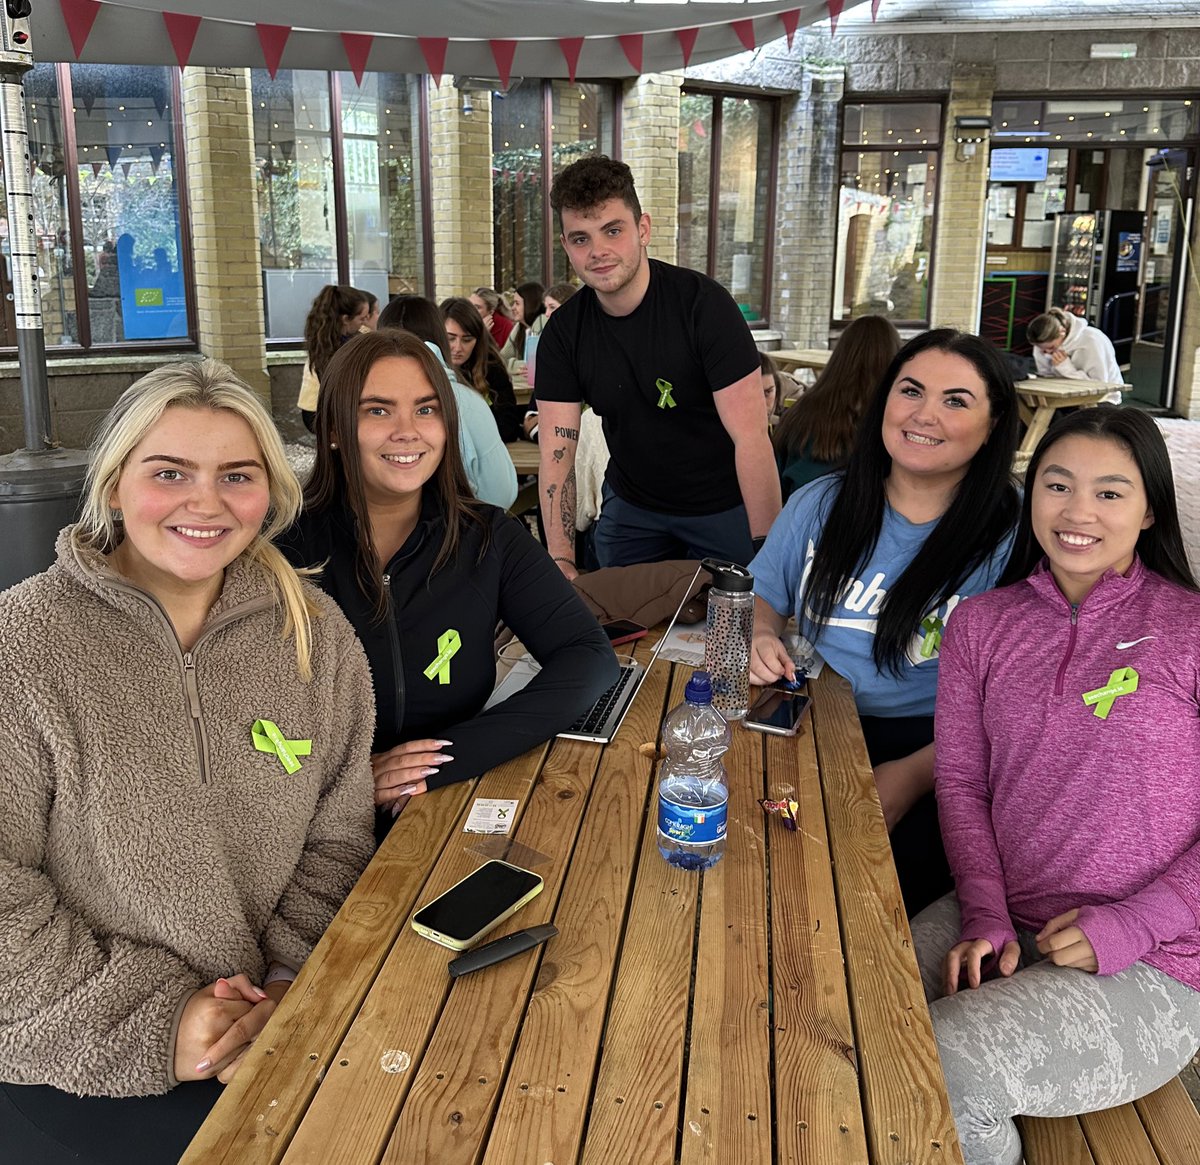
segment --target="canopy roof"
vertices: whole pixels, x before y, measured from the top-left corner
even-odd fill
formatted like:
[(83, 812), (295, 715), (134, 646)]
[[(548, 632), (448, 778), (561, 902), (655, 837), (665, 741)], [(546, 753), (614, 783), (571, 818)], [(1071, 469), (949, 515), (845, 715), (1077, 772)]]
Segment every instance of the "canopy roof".
[[(862, 0), (644, 0), (371, 0), (168, 0), (37, 0), (30, 20), (36, 60), (167, 65), (177, 60), (196, 65), (453, 74), (480, 77), (503, 76), (502, 60), (511, 52), (512, 75), (546, 77), (618, 77), (672, 69), (725, 57), (834, 16)], [(494, 49), (490, 41), (517, 42)]]

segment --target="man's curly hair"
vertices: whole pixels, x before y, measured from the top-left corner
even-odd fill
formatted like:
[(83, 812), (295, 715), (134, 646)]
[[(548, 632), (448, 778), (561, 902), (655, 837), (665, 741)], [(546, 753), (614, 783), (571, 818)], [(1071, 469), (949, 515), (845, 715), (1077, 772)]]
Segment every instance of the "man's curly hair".
[(620, 199), (633, 213), (635, 221), (640, 219), (642, 212), (629, 165), (602, 155), (582, 158), (567, 167), (554, 179), (550, 194), (551, 205), (558, 218), (561, 231), (563, 208), (583, 213), (611, 199)]

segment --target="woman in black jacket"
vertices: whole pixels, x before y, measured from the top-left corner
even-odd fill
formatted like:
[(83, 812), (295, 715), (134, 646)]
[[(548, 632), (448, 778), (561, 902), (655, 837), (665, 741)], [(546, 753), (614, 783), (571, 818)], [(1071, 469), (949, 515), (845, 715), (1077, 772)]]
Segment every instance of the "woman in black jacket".
[[(404, 797), (479, 774), (543, 742), (575, 721), (617, 677), (616, 660), (604, 634), (569, 584), (519, 521), (472, 497), (459, 459), (455, 400), (444, 371), (425, 345), (405, 332), (380, 332), (358, 337), (337, 353), (326, 370), (316, 422), (317, 456), (299, 520), (281, 541), (281, 548), (296, 566), (323, 567), (317, 582), (338, 602), (364, 644), (374, 679), (377, 715), (373, 754), (379, 832), (382, 837)], [(494, 635), (501, 621), (512, 629), (542, 666), (527, 688), (483, 712), (495, 680)]]

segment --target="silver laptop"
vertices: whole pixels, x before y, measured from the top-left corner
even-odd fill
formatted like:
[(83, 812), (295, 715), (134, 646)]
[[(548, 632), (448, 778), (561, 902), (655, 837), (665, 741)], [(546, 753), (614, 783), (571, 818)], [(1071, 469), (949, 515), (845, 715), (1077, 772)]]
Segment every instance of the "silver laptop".
[[(658, 642), (649, 661), (644, 667), (635, 661), (623, 666), (616, 682), (599, 697), (594, 704), (567, 729), (557, 734), (561, 738), (608, 744), (616, 733), (650, 669), (657, 659), (690, 595), (696, 580), (703, 568), (697, 567), (670, 622)], [(537, 673), (533, 668), (519, 661), (496, 687), (486, 706), (492, 707), (526, 686)]]

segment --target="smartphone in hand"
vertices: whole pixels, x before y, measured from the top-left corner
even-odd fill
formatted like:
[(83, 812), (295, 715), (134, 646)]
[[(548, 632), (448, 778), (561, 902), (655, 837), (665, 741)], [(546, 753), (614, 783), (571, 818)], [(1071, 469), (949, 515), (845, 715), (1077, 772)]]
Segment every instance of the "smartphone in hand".
[(748, 712), (743, 722), (746, 728), (761, 732), (786, 736), (795, 736), (811, 702), (810, 696), (801, 692), (789, 691), (774, 688), (766, 688)]

